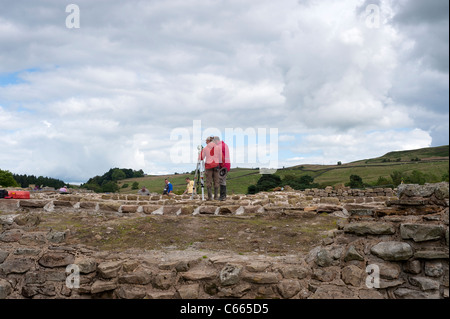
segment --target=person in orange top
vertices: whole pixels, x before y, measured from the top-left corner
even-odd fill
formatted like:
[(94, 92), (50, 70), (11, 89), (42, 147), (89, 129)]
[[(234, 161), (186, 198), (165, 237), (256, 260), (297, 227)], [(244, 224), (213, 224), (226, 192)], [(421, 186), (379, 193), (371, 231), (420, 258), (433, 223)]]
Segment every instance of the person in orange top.
[(220, 160), (219, 156), (220, 152), (219, 153), (217, 149), (217, 145), (213, 141), (214, 137), (208, 137), (206, 140), (206, 145), (203, 149), (199, 156), (199, 160), (205, 160), (205, 169), (206, 185), (208, 197), (207, 200), (212, 200), (212, 187), (214, 183), (214, 199), (217, 200), (219, 199), (219, 171), (219, 164)]

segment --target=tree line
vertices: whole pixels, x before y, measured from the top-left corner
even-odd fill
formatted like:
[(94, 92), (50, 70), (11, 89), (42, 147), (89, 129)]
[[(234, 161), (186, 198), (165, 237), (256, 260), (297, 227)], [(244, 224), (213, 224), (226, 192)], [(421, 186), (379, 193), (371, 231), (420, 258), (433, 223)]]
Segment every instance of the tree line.
[(117, 181), (125, 179), (143, 177), (145, 176), (143, 169), (137, 170), (121, 168), (111, 168), (110, 170), (101, 176), (98, 175), (89, 179), (86, 183), (79, 187), (91, 190), (95, 192), (118, 192), (119, 188)]
[[(345, 183), (345, 186), (356, 189), (357, 188), (361, 189), (380, 186), (394, 188), (402, 183), (409, 184), (417, 184), (422, 185), (426, 183), (449, 182), (449, 171), (445, 172), (442, 176), (437, 176), (425, 173), (415, 170), (410, 173), (395, 171), (388, 177), (380, 176), (374, 184), (365, 183), (359, 175), (349, 175), (349, 182)], [(264, 191), (270, 191), (276, 188), (288, 186), (296, 190), (303, 190), (311, 188), (323, 188), (328, 185), (320, 185), (314, 182), (314, 178), (308, 175), (304, 175), (299, 177), (292, 175), (286, 175), (283, 179), (279, 176), (274, 174), (275, 175), (262, 175), (256, 184), (248, 187), (247, 194), (255, 194)]]
[(0, 170), (0, 185), (3, 187), (19, 187), (26, 188), (31, 185), (35, 185), (39, 187), (47, 187), (60, 188), (67, 184), (59, 179), (48, 177), (41, 176), (37, 177), (33, 175), (21, 174), (14, 174), (6, 170)]

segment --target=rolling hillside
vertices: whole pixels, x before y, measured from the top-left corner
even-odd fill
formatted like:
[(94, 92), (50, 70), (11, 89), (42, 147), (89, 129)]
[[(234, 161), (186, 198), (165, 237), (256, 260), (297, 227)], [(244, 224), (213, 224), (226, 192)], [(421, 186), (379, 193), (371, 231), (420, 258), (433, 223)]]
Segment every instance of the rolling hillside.
[[(406, 151), (390, 152), (380, 157), (371, 159), (366, 159), (345, 164), (339, 165), (303, 165), (280, 169), (275, 174), (283, 178), (287, 175), (293, 175), (296, 177), (307, 175), (314, 177), (314, 182), (320, 184), (321, 187), (338, 185), (348, 183), (350, 175), (359, 175), (366, 184), (375, 184), (379, 177), (383, 177), (389, 179), (391, 174), (396, 171), (406, 174), (410, 174), (414, 171), (418, 171), (426, 175), (428, 179), (427, 182), (438, 182), (442, 180), (442, 175), (449, 172), (449, 145), (445, 146)], [(182, 192), (185, 188), (185, 178), (189, 177), (193, 178), (193, 175), (187, 174), (176, 174), (178, 175), (148, 176), (118, 181), (120, 187), (128, 183), (128, 187), (119, 189), (123, 193), (136, 193), (136, 190), (131, 190), (131, 186), (133, 182), (138, 182), (140, 187), (145, 186), (152, 192), (161, 193), (164, 187), (164, 180), (167, 176), (174, 186), (175, 192)], [(248, 186), (255, 184), (261, 176), (258, 169), (233, 168), (229, 173), (227, 182), (229, 194), (236, 193), (246, 193)]]

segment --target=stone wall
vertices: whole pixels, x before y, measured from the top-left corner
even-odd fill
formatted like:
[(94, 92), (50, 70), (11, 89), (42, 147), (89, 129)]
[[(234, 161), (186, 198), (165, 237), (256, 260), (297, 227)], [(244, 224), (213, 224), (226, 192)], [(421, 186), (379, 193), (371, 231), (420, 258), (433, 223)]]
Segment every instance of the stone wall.
[[(0, 298), (240, 298), (359, 298), (363, 299), (372, 298), (448, 298), (449, 281), (448, 246), (449, 229), (448, 225), (449, 205), (448, 182), (431, 185), (401, 185), (396, 193), (376, 192), (359, 196), (316, 196), (315, 191), (265, 193), (249, 196), (230, 196), (226, 202), (203, 202), (180, 196), (170, 198), (165, 196), (139, 197), (135, 195), (48, 195), (28, 200), (0, 200)], [(148, 214), (174, 215), (191, 214), (200, 218), (204, 215), (310, 214), (329, 213), (342, 217), (334, 231), (306, 255), (277, 256), (226, 254), (215, 252), (206, 253), (197, 251), (158, 252), (128, 251), (124, 253), (104, 252), (82, 245), (66, 245), (64, 232), (38, 232), (33, 230), (41, 214), (66, 211), (94, 214), (114, 214), (120, 216), (144, 216)], [(80, 271), (79, 288), (73, 287), (71, 268)], [(362, 197), (364, 201), (356, 201), (356, 197)]]

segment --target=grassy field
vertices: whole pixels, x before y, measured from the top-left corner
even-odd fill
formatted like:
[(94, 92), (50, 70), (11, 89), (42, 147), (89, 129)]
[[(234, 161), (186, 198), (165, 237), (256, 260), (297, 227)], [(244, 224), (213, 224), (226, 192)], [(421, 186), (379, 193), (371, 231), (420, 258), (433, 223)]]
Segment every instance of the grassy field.
[[(395, 152), (391, 152), (377, 158), (367, 159), (339, 165), (303, 165), (280, 169), (275, 173), (283, 179), (287, 175), (293, 175), (297, 177), (308, 175), (314, 177), (314, 182), (320, 184), (322, 187), (348, 183), (351, 175), (358, 175), (363, 179), (364, 183), (373, 184), (377, 181), (379, 177), (389, 178), (394, 171), (398, 171), (407, 174), (411, 174), (414, 170), (418, 171), (430, 177), (429, 182), (437, 182), (441, 181), (443, 173), (448, 173), (449, 167), (449, 146), (428, 148), (408, 151)], [(192, 180), (195, 175), (187, 174), (178, 174), (176, 175), (150, 176), (119, 181), (120, 188), (123, 184), (128, 184), (128, 187), (119, 189), (121, 193), (136, 193), (138, 190), (132, 190), (131, 186), (134, 181), (138, 182), (140, 187), (145, 186), (152, 192), (162, 193), (164, 186), (164, 179), (168, 177), (174, 187), (174, 191), (179, 193), (185, 190), (185, 178), (189, 176)], [(246, 194), (248, 186), (255, 184), (261, 176), (258, 169), (233, 168), (229, 173), (227, 180), (228, 194)], [(414, 161), (419, 158), (421, 161)]]

